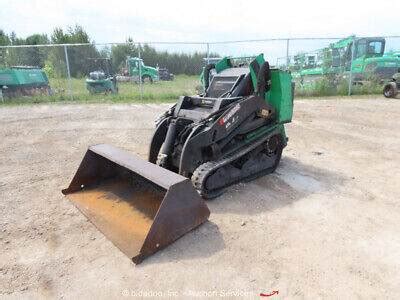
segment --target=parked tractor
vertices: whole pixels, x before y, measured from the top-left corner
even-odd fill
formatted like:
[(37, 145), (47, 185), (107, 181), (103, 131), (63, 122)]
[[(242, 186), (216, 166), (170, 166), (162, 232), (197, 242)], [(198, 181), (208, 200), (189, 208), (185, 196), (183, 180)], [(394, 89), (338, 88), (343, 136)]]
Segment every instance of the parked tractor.
[(27, 96), (31, 96), (39, 94), (47, 95), (51, 93), (51, 91), (48, 78), (46, 74), (42, 69), (38, 67), (28, 66), (15, 66), (13, 67), (0, 69), (0, 86), (3, 97), (11, 98), (16, 97)]
[(110, 58), (90, 58), (88, 59), (91, 71), (88, 78), (86, 80), (86, 87), (88, 91), (92, 94), (105, 93), (105, 94), (110, 93), (114, 94), (118, 93), (118, 90), (116, 77), (112, 70), (112, 66)]

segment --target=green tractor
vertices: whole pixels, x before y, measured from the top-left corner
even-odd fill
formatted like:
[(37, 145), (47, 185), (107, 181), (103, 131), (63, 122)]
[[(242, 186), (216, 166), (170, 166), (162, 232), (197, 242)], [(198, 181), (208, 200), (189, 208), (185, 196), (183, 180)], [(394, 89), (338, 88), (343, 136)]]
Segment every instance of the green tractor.
[(28, 66), (16, 66), (8, 68), (0, 68), (0, 90), (3, 97), (11, 98), (25, 96), (31, 96), (39, 94), (43, 94), (46, 95), (51, 94), (51, 91), (48, 78), (46, 74), (42, 69), (38, 67)]
[(104, 93), (105, 94), (111, 93), (114, 94), (118, 93), (118, 89), (116, 77), (112, 70), (112, 66), (110, 58), (88, 58), (89, 63), (91, 72), (90, 71), (89, 76), (86, 80), (86, 87), (88, 91), (92, 94)]
[(373, 37), (359, 38), (351, 36), (329, 45), (329, 47), (319, 50), (312, 61), (312, 63), (307, 61), (307, 56), (295, 59), (295, 64), (289, 68), (293, 71), (294, 77), (306, 82), (320, 78), (325, 75), (342, 75), (347, 78), (351, 71), (353, 82), (362, 84), (365, 81), (374, 78), (383, 82), (389, 80), (397, 71), (400, 66), (400, 57), (393, 53), (385, 53), (385, 39), (381, 37)]
[(152, 67), (144, 65), (143, 59), (135, 57), (128, 57), (127, 60), (126, 65), (127, 63), (128, 75), (132, 78), (130, 79), (136, 82), (139, 82), (140, 76), (141, 78), (143, 83), (152, 83), (158, 81), (159, 81), (159, 73), (157, 68)]

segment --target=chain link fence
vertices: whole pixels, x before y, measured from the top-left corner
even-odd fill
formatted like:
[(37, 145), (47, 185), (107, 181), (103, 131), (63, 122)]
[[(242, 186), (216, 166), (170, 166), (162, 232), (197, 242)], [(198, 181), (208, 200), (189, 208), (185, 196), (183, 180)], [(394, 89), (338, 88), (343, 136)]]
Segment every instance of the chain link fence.
[(381, 93), (384, 82), (389, 81), (400, 69), (400, 36), (374, 37), (353, 37), (343, 38), (302, 38), (190, 43), (174, 42), (134, 42), (106, 44), (25, 45), (0, 47), (0, 96), (3, 102), (24, 100), (36, 102), (63, 101), (97, 101), (101, 100), (124, 101), (138, 100), (145, 101), (173, 101), (180, 95), (193, 94), (200, 90), (200, 75), (204, 66), (209, 62), (225, 56), (235, 57), (256, 56), (262, 52), (271, 65), (291, 71), (296, 87), (296, 96), (319, 96)]

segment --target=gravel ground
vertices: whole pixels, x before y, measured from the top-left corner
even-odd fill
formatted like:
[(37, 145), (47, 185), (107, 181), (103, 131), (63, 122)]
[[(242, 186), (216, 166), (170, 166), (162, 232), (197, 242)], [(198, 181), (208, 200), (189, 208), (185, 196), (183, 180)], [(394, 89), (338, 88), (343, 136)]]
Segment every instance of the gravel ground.
[(155, 117), (166, 109), (167, 105), (43, 105), (0, 108), (0, 248), (0, 297), (5, 298), (113, 298), (141, 296), (169, 296), (187, 299), (196, 297), (203, 298), (218, 296), (256, 298), (262, 293), (280, 292), (270, 298), (400, 298), (400, 292), (400, 183), (400, 101), (377, 99), (298, 100), (295, 104), (294, 121), (287, 126), (289, 142), (276, 173), (245, 184), (235, 185), (222, 196), (207, 203), (212, 213), (209, 221), (173, 244), (136, 266), (104, 237), (60, 192), (68, 184), (89, 144), (109, 143), (145, 157)]

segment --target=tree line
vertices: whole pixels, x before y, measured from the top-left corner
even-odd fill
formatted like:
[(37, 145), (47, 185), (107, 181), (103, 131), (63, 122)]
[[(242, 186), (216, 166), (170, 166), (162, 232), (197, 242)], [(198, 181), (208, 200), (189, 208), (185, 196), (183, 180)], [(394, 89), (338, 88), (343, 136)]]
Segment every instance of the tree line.
[[(204, 64), (203, 58), (208, 54), (205, 52), (183, 53), (176, 53), (165, 51), (160, 51), (153, 47), (147, 44), (141, 45), (135, 44), (131, 38), (128, 38), (125, 44), (98, 47), (81, 25), (76, 25), (65, 30), (61, 28), (55, 28), (50, 36), (46, 34), (34, 34), (24, 38), (19, 37), (12, 31), (9, 35), (0, 29), (0, 46), (17, 45), (35, 45), (68, 44), (84, 43), (89, 45), (73, 46), (68, 46), (67, 51), (71, 77), (80, 77), (87, 76), (90, 71), (93, 71), (93, 61), (88, 58), (110, 58), (112, 63), (113, 71), (118, 74), (126, 64), (126, 59), (128, 56), (137, 57), (140, 49), (141, 58), (143, 58), (145, 65), (156, 67), (156, 66), (168, 68), (173, 74), (180, 74), (195, 75), (200, 73)], [(37, 66), (44, 69), (49, 77), (57, 77), (62, 78), (67, 76), (67, 70), (64, 47), (29, 47), (27, 48), (2, 48), (0, 51), (0, 67), (19, 66)], [(211, 53), (210, 57), (218, 57), (217, 53)]]

